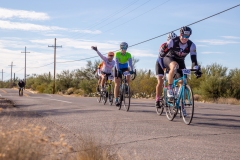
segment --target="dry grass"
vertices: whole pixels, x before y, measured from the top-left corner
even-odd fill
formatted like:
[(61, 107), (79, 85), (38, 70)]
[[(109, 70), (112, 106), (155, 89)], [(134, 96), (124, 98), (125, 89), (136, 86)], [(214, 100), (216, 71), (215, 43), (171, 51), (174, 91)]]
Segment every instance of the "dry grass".
[(222, 104), (227, 104), (236, 105), (240, 105), (240, 100), (238, 100), (234, 98), (218, 98), (217, 101), (217, 103)]
[(121, 159), (119, 155), (115, 151), (115, 154), (111, 145), (103, 145), (99, 142), (97, 142), (94, 138), (90, 136), (86, 138), (79, 140), (79, 146), (75, 149), (69, 145), (65, 141), (65, 136), (63, 135), (60, 136), (58, 141), (52, 141), (51, 137), (44, 136), (44, 133), (46, 129), (45, 127), (35, 126), (30, 125), (26, 127), (26, 128), (8, 131), (1, 129), (0, 138), (0, 160), (15, 160), (13, 159), (22, 160), (39, 160), (46, 159), (50, 160), (61, 159), (84, 160), (112, 160)]
[(224, 104), (239, 105), (240, 105), (240, 100), (238, 100), (235, 98), (219, 98), (215, 100), (211, 99), (208, 99), (206, 100), (201, 97), (202, 96), (197, 94), (195, 95), (194, 96), (194, 100), (197, 101), (209, 102), (213, 103)]
[[(67, 138), (63, 134), (59, 136), (59, 139), (55, 137), (49, 137), (47, 132), (51, 131), (45, 127), (38, 125), (29, 124), (29, 122), (24, 121), (20, 123), (16, 117), (18, 112), (13, 113), (19, 109), (14, 107), (13, 106), (12, 102), (8, 100), (0, 98), (0, 116), (2, 116), (0, 120), (1, 121), (0, 130), (0, 160), (41, 160), (45, 159), (50, 160), (62, 159), (75, 160), (111, 160), (124, 159), (118, 154), (118, 150), (112, 145), (117, 131), (116, 125), (112, 133), (108, 136), (109, 144), (104, 144), (98, 139), (91, 135), (87, 135), (75, 137), (74, 142), (76, 144), (78, 144), (77, 147), (72, 147), (66, 142)], [(14, 117), (9, 116), (14, 114)]]

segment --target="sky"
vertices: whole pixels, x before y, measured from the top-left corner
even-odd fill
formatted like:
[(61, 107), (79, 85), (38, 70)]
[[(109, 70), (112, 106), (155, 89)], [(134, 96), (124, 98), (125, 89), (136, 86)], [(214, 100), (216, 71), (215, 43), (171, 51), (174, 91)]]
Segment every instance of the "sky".
[[(32, 75), (32, 74), (53, 73), (53, 66), (54, 50), (48, 45), (54, 45), (54, 38), (57, 38), (57, 45), (63, 48), (57, 48), (57, 73), (67, 69), (71, 70), (85, 67), (87, 60), (63, 63), (67, 61), (78, 60), (98, 55), (90, 47), (96, 45), (101, 53), (106, 53), (110, 51), (115, 51), (119, 49), (119, 44), (124, 41), (131, 45), (169, 32), (234, 6), (240, 4), (240, 0), (200, 0), (202, 1), (189, 0), (181, 1), (181, 3), (177, 0), (114, 0), (87, 0), (60, 0), (44, 0), (38, 1), (26, 0), (20, 1), (12, 0), (4, 1), (2, 0), (0, 6), (0, 70), (3, 69), (4, 73), (4, 80), (10, 79), (11, 67), (9, 66), (13, 61), (13, 73), (16, 73), (16, 77), (24, 79), (24, 71), (25, 59), (24, 55), (25, 45), (27, 49), (27, 67), (27, 74)], [(190, 38), (197, 46), (197, 54), (198, 60), (202, 66), (210, 65), (215, 62), (231, 69), (239, 67), (240, 54), (239, 50), (240, 40), (240, 7), (237, 8), (190, 26), (193, 32)], [(155, 72), (155, 63), (157, 58), (160, 45), (166, 41), (167, 36), (165, 35), (156, 39), (127, 49), (134, 57), (140, 60), (137, 64), (137, 69), (150, 69)], [(185, 59), (187, 67), (191, 65), (190, 55)], [(93, 58), (92, 61), (100, 58)], [(174, 32), (179, 35), (179, 31)]]

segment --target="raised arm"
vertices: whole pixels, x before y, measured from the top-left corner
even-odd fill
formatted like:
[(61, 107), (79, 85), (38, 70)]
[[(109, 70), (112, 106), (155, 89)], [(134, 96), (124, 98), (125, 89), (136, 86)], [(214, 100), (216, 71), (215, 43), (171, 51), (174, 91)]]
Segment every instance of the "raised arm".
[(97, 47), (92, 46), (91, 48), (97, 52), (97, 53), (103, 61), (106, 61), (108, 59), (100, 53), (97, 48)]

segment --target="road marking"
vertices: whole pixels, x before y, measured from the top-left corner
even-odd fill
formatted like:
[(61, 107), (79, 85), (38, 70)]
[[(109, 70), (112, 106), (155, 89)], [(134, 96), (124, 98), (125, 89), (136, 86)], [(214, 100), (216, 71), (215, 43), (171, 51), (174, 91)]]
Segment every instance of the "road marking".
[(2, 92), (7, 93), (5, 90), (1, 89)]
[(55, 99), (46, 98), (38, 97), (32, 97), (30, 98), (40, 99), (44, 99), (48, 100), (57, 101), (65, 103), (71, 103), (73, 102), (66, 101)]

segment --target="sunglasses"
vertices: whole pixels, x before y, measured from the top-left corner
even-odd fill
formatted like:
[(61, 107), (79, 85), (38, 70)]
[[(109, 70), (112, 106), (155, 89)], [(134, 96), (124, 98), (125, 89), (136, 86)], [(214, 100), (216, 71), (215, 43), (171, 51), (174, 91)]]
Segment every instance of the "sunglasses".
[(182, 36), (182, 38), (184, 38), (188, 39), (190, 36), (191, 35), (189, 35), (184, 34), (180, 36)]
[(121, 47), (122, 50), (127, 50), (127, 47)]
[(109, 57), (113, 57), (115, 55), (108, 55)]

